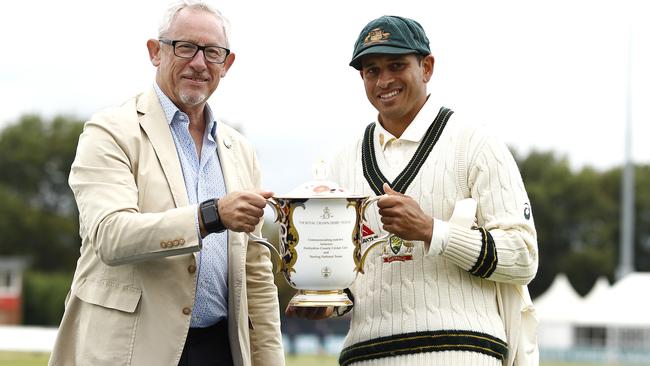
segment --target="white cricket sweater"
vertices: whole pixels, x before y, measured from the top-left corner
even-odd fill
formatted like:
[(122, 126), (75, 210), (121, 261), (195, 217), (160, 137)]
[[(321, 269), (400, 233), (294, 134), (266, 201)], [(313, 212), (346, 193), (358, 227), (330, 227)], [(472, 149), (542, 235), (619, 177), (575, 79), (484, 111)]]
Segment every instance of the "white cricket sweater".
[[(467, 163), (468, 180), (471, 196), (478, 202), (477, 225), (490, 232), (498, 263), (486, 279), (468, 272), (484, 260), (486, 239), (479, 230), (450, 224), (448, 241), (441, 253), (424, 253), (423, 242), (415, 242), (412, 249), (403, 247), (396, 253), (382, 243), (369, 253), (364, 266), (365, 274), (359, 274), (350, 289), (354, 297), (351, 326), (345, 341), (341, 359), (356, 366), (385, 365), (501, 365), (501, 361), (489, 352), (473, 352), (485, 348), (482, 339), (505, 343), (506, 335), (497, 307), (495, 281), (526, 285), (535, 275), (538, 263), (536, 236), (528, 198), (517, 166), (507, 147), (484, 129), (463, 123), (456, 113), (449, 120), (433, 149), (405, 193), (418, 201), (424, 212), (437, 219), (448, 221), (458, 200), (465, 198), (458, 184), (458, 155)], [(408, 164), (424, 133), (441, 109), (429, 100), (399, 139), (395, 139), (377, 123), (374, 134), (375, 155), (381, 172), (391, 183)], [(332, 179), (355, 193), (375, 196), (364, 176), (360, 141), (340, 152), (331, 163)], [(367, 214), (369, 226), (374, 233), (382, 235), (380, 218), (374, 204)], [(448, 342), (440, 337), (458, 334), (464, 335), (471, 341)], [(467, 143), (458, 145), (460, 130), (470, 128)], [(353, 363), (369, 355), (379, 358)], [(399, 356), (385, 356), (395, 351), (395, 341)]]

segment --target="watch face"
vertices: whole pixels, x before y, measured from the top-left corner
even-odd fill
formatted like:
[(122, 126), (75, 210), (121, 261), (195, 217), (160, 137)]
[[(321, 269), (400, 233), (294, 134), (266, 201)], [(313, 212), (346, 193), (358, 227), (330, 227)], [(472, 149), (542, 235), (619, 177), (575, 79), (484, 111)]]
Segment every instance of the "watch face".
[(203, 202), (200, 207), (203, 225), (207, 232), (212, 233), (216, 233), (224, 231), (226, 228), (222, 223), (219, 216), (217, 206), (218, 199), (214, 200), (208, 200)]

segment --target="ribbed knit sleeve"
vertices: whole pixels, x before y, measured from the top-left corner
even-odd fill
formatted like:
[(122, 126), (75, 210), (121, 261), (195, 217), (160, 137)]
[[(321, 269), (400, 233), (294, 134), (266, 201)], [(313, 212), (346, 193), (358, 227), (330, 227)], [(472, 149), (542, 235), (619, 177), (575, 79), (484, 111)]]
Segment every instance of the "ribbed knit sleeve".
[[(538, 251), (535, 229), (529, 201), (522, 179), (515, 161), (507, 147), (495, 137), (480, 132), (471, 138), (468, 154), (470, 160), (468, 164), (470, 196), (478, 201), (477, 223), (484, 231), (474, 228), (467, 228), (452, 224), (450, 228), (449, 242), (442, 255), (467, 271), (479, 276), (489, 274), (487, 278), (494, 281), (526, 285), (534, 278), (538, 265)], [(490, 268), (490, 261), (494, 261), (494, 268)]]

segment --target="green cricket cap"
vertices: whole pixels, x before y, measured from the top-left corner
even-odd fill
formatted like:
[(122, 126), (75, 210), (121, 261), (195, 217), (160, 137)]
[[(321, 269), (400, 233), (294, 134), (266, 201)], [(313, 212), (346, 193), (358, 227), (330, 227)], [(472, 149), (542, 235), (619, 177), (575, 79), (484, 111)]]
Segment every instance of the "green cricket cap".
[(429, 41), (422, 27), (417, 21), (407, 18), (396, 16), (383, 16), (368, 23), (361, 32), (355, 44), (352, 59), (349, 65), (358, 70), (361, 70), (361, 59), (364, 55), (373, 54), (416, 54), (427, 55), (431, 53), (429, 46)]

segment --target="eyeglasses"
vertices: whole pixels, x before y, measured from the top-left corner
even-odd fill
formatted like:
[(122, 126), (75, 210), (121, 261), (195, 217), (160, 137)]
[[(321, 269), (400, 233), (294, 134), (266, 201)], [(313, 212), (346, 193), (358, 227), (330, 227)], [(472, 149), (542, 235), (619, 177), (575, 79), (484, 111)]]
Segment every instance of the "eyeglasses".
[(193, 59), (199, 50), (203, 51), (204, 56), (206, 60), (211, 63), (222, 64), (230, 53), (230, 50), (226, 48), (218, 46), (200, 46), (194, 43), (186, 41), (175, 40), (159, 39), (160, 42), (173, 46), (174, 54), (178, 57), (185, 59)]

